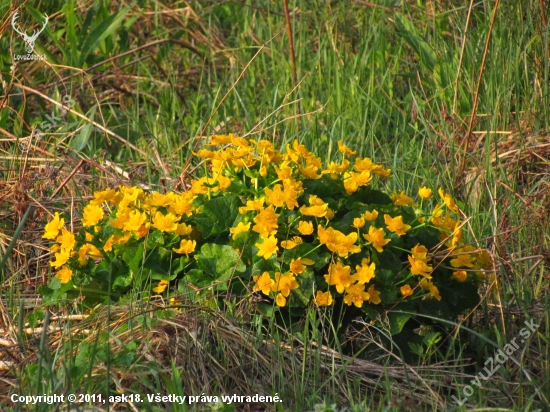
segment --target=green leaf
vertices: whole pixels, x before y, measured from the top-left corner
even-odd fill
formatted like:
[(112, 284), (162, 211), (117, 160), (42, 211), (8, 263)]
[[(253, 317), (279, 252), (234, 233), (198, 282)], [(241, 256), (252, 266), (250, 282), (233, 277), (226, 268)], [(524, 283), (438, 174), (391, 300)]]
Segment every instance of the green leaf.
[(130, 271), (133, 276), (136, 276), (140, 270), (142, 266), (144, 245), (140, 242), (139, 245), (133, 244), (134, 245), (127, 244), (122, 255), (122, 259), (129, 265)]
[(45, 316), (45, 310), (42, 308), (36, 308), (32, 313), (28, 315), (26, 320), (31, 328), (35, 328), (38, 324), (38, 322), (44, 320)]
[(176, 277), (171, 275), (171, 261), (172, 251), (163, 247), (159, 246), (147, 254), (146, 259), (144, 264), (144, 268), (151, 270), (153, 279), (163, 280), (161, 279), (170, 280)]
[(414, 25), (407, 17), (400, 13), (395, 13), (395, 22), (398, 29), (399, 33), (415, 52), (418, 56), (422, 64), (432, 73), (437, 62), (437, 56), (434, 50), (428, 42), (426, 42), (418, 32)]
[(400, 333), (403, 328), (408, 321), (413, 315), (397, 312), (393, 312), (388, 312), (388, 317), (390, 324), (390, 333), (393, 335)]
[(201, 207), (201, 211), (194, 218), (196, 226), (203, 236), (203, 238), (218, 235), (225, 232), (229, 232), (229, 228), (232, 227), (238, 215), (238, 208), (243, 204), (236, 195), (226, 195), (206, 201)]
[(227, 245), (209, 244), (204, 244), (201, 248), (200, 254), (198, 256), (198, 266), (202, 271), (210, 276), (217, 281), (223, 281), (227, 280), (236, 272), (241, 273), (245, 271), (246, 267), (241, 260), (238, 253), (231, 247)]
[(328, 197), (332, 197), (341, 193), (341, 188), (337, 182), (331, 179), (328, 175), (325, 175), (319, 179), (315, 180), (307, 180), (303, 181), (303, 186), (305, 193), (312, 195), (316, 195), (325, 201)]
[(360, 187), (356, 192), (351, 195), (341, 199), (342, 206), (347, 208), (352, 204), (356, 202), (362, 203), (366, 205), (388, 205), (392, 204), (391, 197), (381, 191), (373, 189), (369, 186), (365, 187)]
[(114, 291), (116, 287), (120, 287), (125, 288), (131, 285), (132, 279), (133, 277), (129, 274), (125, 276), (118, 276), (115, 278), (112, 287)]
[(306, 307), (309, 303), (312, 297), (313, 293), (314, 274), (312, 269), (308, 268), (297, 277), (297, 280), (300, 285), (300, 287), (292, 291), (292, 297), (294, 298), (289, 300), (289, 307)]
[(255, 256), (253, 252), (254, 247), (255, 243), (259, 243), (259, 234), (252, 232), (244, 232), (233, 237), (232, 243), (232, 247), (236, 250), (240, 250), (241, 254), (241, 259), (247, 263), (252, 261)]
[(126, 14), (131, 10), (128, 8), (122, 8), (116, 13), (108, 17), (92, 30), (85, 40), (81, 48), (80, 65), (82, 68), (87, 56), (97, 48), (100, 42), (112, 35), (115, 30), (119, 27)]
[[(210, 285), (214, 279), (210, 276), (205, 274), (202, 270), (198, 269), (192, 269), (186, 273), (186, 280), (196, 286), (200, 288), (205, 287)], [(184, 282), (179, 282), (178, 289), (181, 293), (189, 293)]]
[(279, 310), (279, 307), (271, 303), (263, 302), (259, 302), (256, 307), (259, 312), (264, 316), (267, 318), (271, 318), (274, 314), (275, 312)]
[(280, 271), (280, 265), (275, 256), (273, 256), (269, 259), (261, 259), (254, 263), (252, 267), (252, 276), (260, 275), (267, 270), (269, 272)]
[(409, 347), (413, 353), (421, 357), (424, 351), (422, 345), (412, 342), (408, 342)]
[[(69, 145), (78, 151), (81, 151), (87, 144), (92, 131), (93, 125), (92, 123), (88, 123), (83, 126), (79, 133), (76, 137), (72, 139)], [(93, 121), (93, 115), (91, 118)]]

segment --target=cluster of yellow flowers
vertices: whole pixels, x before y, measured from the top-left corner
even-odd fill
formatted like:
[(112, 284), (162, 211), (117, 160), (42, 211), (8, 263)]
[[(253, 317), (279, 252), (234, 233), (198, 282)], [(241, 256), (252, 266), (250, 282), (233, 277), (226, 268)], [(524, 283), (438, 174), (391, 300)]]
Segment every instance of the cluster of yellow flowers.
[[(120, 186), (118, 190), (109, 189), (95, 193), (94, 197), (84, 209), (81, 222), (83, 227), (87, 229), (85, 233), (85, 241), (77, 247), (75, 235), (71, 232), (65, 229), (65, 220), (56, 212), (53, 219), (45, 226), (44, 238), (58, 241), (50, 249), (56, 259), (50, 262), (51, 267), (59, 270), (55, 275), (65, 284), (73, 278), (73, 271), (67, 264), (70, 258), (76, 259), (80, 267), (85, 267), (91, 258), (94, 262), (103, 260), (105, 254), (113, 251), (113, 246), (126, 244), (131, 238), (138, 239), (143, 238), (152, 230), (156, 229), (164, 233), (174, 233), (182, 238), (179, 248), (173, 248), (174, 252), (181, 254), (189, 254), (195, 251), (196, 241), (189, 238), (193, 230), (192, 226), (180, 221), (183, 217), (191, 216), (193, 209), (192, 205), (194, 197), (191, 193), (176, 194), (171, 192), (167, 194), (154, 193), (150, 194), (145, 193), (141, 188)], [(103, 239), (102, 224), (107, 222), (110, 227), (118, 231)], [(160, 281), (156, 291), (162, 292), (168, 283)], [(112, 208), (117, 212), (110, 218), (104, 210)], [(101, 250), (92, 243), (103, 244)], [(159, 211), (161, 207), (169, 212), (165, 214)]]
[[(242, 202), (232, 227), (221, 228), (220, 232), (229, 231), (232, 239), (244, 236), (253, 240), (255, 260), (276, 260), (279, 270), (261, 270), (251, 275), (254, 282), (253, 290), (273, 297), (278, 306), (286, 306), (292, 290), (300, 288), (300, 276), (312, 272), (317, 262), (307, 257), (315, 250), (331, 256), (321, 274), (329, 288), (321, 291), (320, 282), (316, 283), (315, 303), (320, 306), (333, 305), (334, 299), (330, 287), (342, 296), (345, 304), (362, 307), (364, 303), (379, 304), (382, 300), (375, 284), (378, 256), (388, 248), (400, 248), (394, 243), (415, 229), (428, 226), (439, 230), (441, 243), (447, 246), (446, 256), (440, 260), (420, 242), (410, 250), (400, 249), (400, 253), (407, 253), (409, 275), (402, 280), (400, 290), (403, 299), (415, 294), (442, 299), (432, 275), (437, 265), (442, 265), (451, 252), (450, 266), (455, 269), (452, 275), (456, 282), (466, 282), (470, 272), (482, 280), (491, 262), (487, 253), (462, 243), (462, 222), (457, 218), (459, 210), (451, 196), (440, 189), (438, 193), (441, 199), (431, 213), (424, 214), (405, 192), (393, 193), (390, 206), (364, 204), (362, 210), (347, 228), (332, 220), (339, 212), (319, 195), (308, 192), (306, 182), (327, 179), (342, 186), (342, 196), (350, 196), (371, 183), (374, 176), (389, 178), (392, 172), (366, 158), (347, 159), (357, 154), (339, 140), (338, 148), (342, 155), (342, 163), (331, 162), (324, 170), (322, 160), (295, 141), (282, 153), (268, 140), (249, 140), (229, 134), (213, 136), (209, 146), (217, 146), (214, 150), (202, 149), (196, 155), (208, 160), (209, 167), (204, 176), (191, 182), (191, 189), (182, 193), (147, 193), (136, 187), (99, 191), (84, 209), (81, 223), (85, 230), (85, 240), (77, 244), (74, 234), (66, 230), (64, 219), (58, 214), (46, 225), (44, 237), (58, 242), (50, 249), (56, 258), (50, 262), (62, 284), (71, 281), (76, 263), (84, 268), (91, 261), (100, 261), (116, 247), (121, 248), (129, 241), (143, 239), (154, 231), (178, 236), (179, 247), (171, 248), (174, 254), (191, 255), (208, 234), (200, 232), (194, 220), (206, 200), (230, 194), (237, 194)], [(432, 199), (432, 190), (421, 186), (417, 194), (421, 203)], [(161, 294), (168, 285), (168, 280), (161, 280), (153, 290)], [(409, 208), (416, 217), (404, 222), (403, 206)], [(361, 263), (351, 266), (350, 255), (356, 255)], [(284, 260), (284, 255), (295, 248), (291, 261)], [(101, 230), (107, 225), (111, 231)]]

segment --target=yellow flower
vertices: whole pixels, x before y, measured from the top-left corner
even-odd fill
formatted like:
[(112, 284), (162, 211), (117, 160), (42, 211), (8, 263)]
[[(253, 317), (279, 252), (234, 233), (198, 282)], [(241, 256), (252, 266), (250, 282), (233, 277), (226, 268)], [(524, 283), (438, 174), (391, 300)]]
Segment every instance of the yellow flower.
[(414, 203), (412, 198), (406, 195), (404, 191), (403, 192), (402, 190), (400, 194), (398, 194), (394, 191), (391, 197), (391, 198), (395, 205), (399, 206), (402, 205), (411, 205)]
[(202, 149), (197, 152), (198, 153), (193, 152), (193, 156), (194, 155), (198, 157), (209, 159), (212, 159), (216, 157), (216, 153), (207, 149)]
[(370, 282), (371, 279), (375, 277), (375, 272), (376, 266), (374, 262), (370, 264), (370, 259), (363, 257), (361, 265), (356, 265), (356, 273), (353, 275), (351, 277), (353, 281), (359, 284), (364, 284)]
[(175, 200), (175, 195), (172, 191), (166, 194), (162, 194), (157, 192), (153, 192), (147, 197), (146, 202), (149, 206), (154, 207), (167, 207), (172, 204)]
[(71, 250), (74, 246), (76, 242), (74, 234), (70, 232), (63, 228), (61, 236), (58, 236), (56, 240), (60, 245), (60, 248), (63, 249)]
[(290, 273), (283, 274), (279, 272), (275, 272), (275, 281), (271, 288), (272, 292), (280, 292), (285, 297), (289, 297), (290, 291), (299, 287), (299, 285), (296, 280), (294, 274)]
[(204, 176), (197, 180), (193, 179), (191, 181), (191, 187), (190, 191), (193, 195), (197, 195), (206, 194), (210, 191), (215, 192), (219, 191), (219, 187), (209, 187), (214, 185), (214, 180)]
[(462, 237), (462, 232), (461, 223), (459, 220), (456, 224), (452, 234), (452, 237), (450, 242), (450, 246), (453, 247), (459, 245), (461, 241)]
[(325, 280), (330, 286), (334, 285), (339, 293), (343, 293), (345, 289), (353, 283), (353, 279), (350, 275), (351, 270), (350, 266), (343, 266), (342, 262), (337, 262), (337, 264), (330, 264), (329, 267), (328, 274), (324, 275)]
[(487, 251), (480, 251), (476, 256), (476, 261), (477, 265), (483, 268), (488, 269), (491, 267), (492, 262), (491, 257)]
[(362, 217), (358, 217), (360, 218), (354, 218), (352, 226), (355, 228), (359, 229), (363, 227), (365, 224), (365, 219)]
[(428, 251), (426, 247), (422, 245), (418, 244), (416, 246), (411, 249), (412, 255), (416, 260), (427, 262), (430, 260), (427, 256)]
[(285, 201), (285, 203), (288, 209), (292, 210), (298, 206), (297, 198), (302, 195), (304, 191), (303, 187), (303, 183), (301, 181), (297, 181), (293, 179), (287, 179), (283, 182)]
[(291, 272), (297, 275), (302, 273), (306, 268), (306, 265), (313, 265), (315, 262), (309, 259), (305, 258), (299, 258), (295, 259), (292, 259), (291, 263), (290, 264), (290, 268)]
[(265, 271), (261, 276), (254, 276), (253, 279), (256, 283), (253, 290), (256, 292), (256, 291), (260, 291), (264, 294), (269, 296), (271, 289), (275, 282), (270, 276), (269, 272)]
[(90, 204), (85, 207), (83, 212), (82, 225), (85, 227), (94, 226), (98, 224), (102, 220), (104, 215), (104, 211), (101, 206)]
[(193, 209), (193, 202), (194, 196), (192, 192), (186, 192), (174, 196), (168, 208), (169, 212), (175, 215), (180, 216), (184, 215), (191, 216)]
[(73, 274), (72, 270), (65, 266), (64, 266), (56, 273), (55, 277), (59, 279), (60, 279), (61, 283), (64, 284), (68, 282), (72, 279)]
[(474, 264), (471, 259), (472, 259), (472, 254), (468, 253), (476, 249), (470, 246), (466, 246), (456, 250), (457, 256), (449, 262), (452, 264), (450, 265), (456, 268), (465, 267), (474, 268)]
[(262, 238), (263, 242), (261, 244), (256, 242), (255, 246), (259, 249), (257, 256), (263, 257), (264, 259), (268, 259), (274, 254), (276, 254), (279, 249), (277, 245), (277, 240), (274, 235), (272, 235), (266, 238)]
[(98, 206), (107, 201), (112, 202), (116, 197), (117, 193), (115, 190), (111, 189), (107, 189), (103, 191), (94, 192), (94, 198), (90, 202), (91, 205), (96, 205)]
[(246, 204), (246, 206), (240, 207), (239, 208), (239, 213), (243, 215), (247, 213), (249, 211), (253, 211), (262, 210), (265, 201), (265, 197), (263, 197), (257, 200), (248, 200)]
[(318, 226), (318, 233), (320, 244), (325, 244), (330, 251), (335, 252), (341, 257), (347, 257), (351, 253), (357, 253), (361, 250), (359, 246), (355, 245), (357, 238), (357, 233), (350, 233), (349, 235), (345, 235), (341, 232), (330, 227), (325, 230), (322, 226)]
[(354, 166), (354, 170), (357, 172), (362, 172), (364, 171), (371, 172), (377, 169), (381, 169), (383, 167), (380, 165), (378, 165), (372, 162), (373, 161), (369, 158), (360, 159), (362, 158), (356, 158), (355, 161)]
[(393, 232), (401, 236), (405, 235), (405, 232), (411, 228), (411, 226), (403, 223), (402, 218), (403, 220), (402, 216), (398, 216), (394, 218), (393, 218), (389, 215), (385, 214), (384, 216), (384, 220), (389, 231)]
[(349, 306), (352, 304), (359, 308), (362, 307), (364, 301), (369, 300), (370, 296), (369, 293), (364, 291), (364, 284), (356, 284), (350, 286), (345, 289), (346, 293), (344, 298), (344, 302)]
[(326, 204), (322, 199), (315, 195), (310, 195), (308, 199), (308, 202), (310, 206), (322, 206)]
[(315, 298), (315, 303), (319, 306), (328, 306), (332, 305), (333, 301), (333, 297), (329, 291), (325, 292), (317, 291)]
[(313, 233), (314, 229), (312, 222), (304, 221), (300, 221), (298, 225), (298, 231), (303, 235), (309, 235)]
[(180, 247), (178, 248), (173, 248), (173, 251), (180, 254), (186, 254), (186, 255), (194, 252), (196, 247), (196, 242), (197, 241), (193, 240), (182, 239), (180, 243)]
[(328, 204), (324, 203), (323, 205), (315, 205), (308, 207), (304, 205), (300, 208), (300, 213), (305, 216), (324, 217), (327, 215)]
[(69, 260), (70, 254), (70, 250), (66, 249), (61, 249), (59, 253), (55, 253), (55, 261), (50, 261), (50, 266), (55, 267), (53, 268), (58, 268), (62, 266)]
[(342, 140), (339, 140), (338, 143), (338, 150), (345, 156), (351, 156), (356, 154), (357, 153), (356, 151), (352, 151), (351, 148), (350, 148), (342, 143)]
[(440, 240), (443, 241), (449, 238), (449, 233), (451, 233), (452, 237), (450, 242), (459, 242), (459, 238), (461, 238), (462, 233), (460, 228), (461, 222), (455, 220), (450, 216), (450, 212), (447, 210), (444, 216), (441, 210), (435, 214), (431, 221), (432, 224), (440, 229)]
[(381, 166), (380, 169), (373, 170), (372, 173), (381, 177), (387, 178), (391, 177), (391, 169), (383, 169)]
[(174, 233), (179, 236), (186, 236), (192, 233), (193, 229), (193, 227), (184, 223), (180, 223), (182, 224), (178, 224), (176, 229)]
[(46, 239), (55, 239), (58, 235), (59, 231), (63, 228), (65, 222), (63, 218), (60, 218), (59, 213), (55, 212), (54, 218), (45, 226), (45, 232), (43, 236), (42, 237)]
[(315, 180), (319, 179), (323, 176), (317, 173), (319, 169), (320, 168), (316, 166), (311, 164), (305, 167), (299, 166), (299, 171), (305, 176), (309, 179), (311, 179)]
[(411, 265), (411, 273), (414, 275), (421, 275), (427, 279), (431, 279), (432, 278), (430, 274), (433, 270), (432, 266), (428, 266), (426, 262), (422, 260), (418, 260), (414, 257), (409, 255), (408, 259)]
[(142, 189), (135, 186), (130, 188), (129, 187), (119, 186), (120, 192), (122, 198), (117, 205), (119, 209), (124, 209), (129, 205), (145, 198), (145, 193)]
[(365, 220), (370, 222), (373, 221), (377, 219), (379, 214), (377, 210), (373, 210), (372, 212), (368, 211), (366, 211), (363, 215), (363, 216)]
[(282, 293), (278, 293), (276, 296), (275, 303), (276, 301), (277, 306), (282, 307), (286, 306), (286, 299)]
[(289, 162), (284, 162), (280, 163), (280, 167), (276, 166), (274, 166), (276, 172), (279, 179), (283, 180), (292, 178), (293, 173), (293, 169), (289, 166)]
[(232, 133), (228, 135), (215, 135), (211, 136), (211, 138), (209, 146), (211, 146), (231, 143), (232, 139), (234, 136)]
[(461, 270), (453, 272), (453, 277), (459, 282), (463, 282), (467, 280), (468, 275), (466, 271), (464, 270)]
[(374, 304), (378, 304), (381, 303), (380, 294), (380, 292), (375, 290), (374, 285), (371, 285), (368, 291), (369, 297), (369, 302)]
[(405, 298), (412, 295), (413, 293), (413, 291), (410, 285), (405, 285), (401, 287), (400, 286), (400, 290), (403, 297)]
[(303, 240), (298, 236), (294, 236), (292, 239), (283, 241), (281, 242), (281, 246), (285, 249), (289, 250), (303, 243)]
[(85, 240), (88, 242), (92, 241), (94, 239), (94, 235), (90, 233), (86, 232), (85, 235)]
[(152, 288), (152, 291), (158, 294), (159, 294), (163, 293), (166, 288), (169, 284), (170, 283), (166, 280), (160, 280), (157, 285), (156, 287)]
[(450, 195), (450, 194), (445, 193), (441, 188), (438, 191), (438, 193), (441, 198), (444, 202), (448, 209), (449, 209), (455, 212), (458, 212), (458, 207), (455, 202)]
[(137, 210), (133, 210), (129, 213), (127, 221), (124, 223), (123, 227), (125, 231), (129, 231), (138, 232), (147, 220), (147, 215)]
[(298, 193), (301, 189), (301, 182), (297, 182), (291, 179), (286, 179), (283, 187), (279, 184), (275, 185), (273, 190), (266, 188), (265, 193), (267, 197), (268, 202), (276, 207), (282, 207), (286, 205), (291, 210), (298, 206), (297, 199)]
[(238, 234), (243, 233), (249, 232), (251, 224), (250, 222), (246, 224), (246, 225), (241, 222), (239, 222), (237, 226), (234, 228), (230, 228), (230, 231), (233, 236), (237, 236)]
[(134, 231), (134, 234), (140, 238), (144, 237), (148, 232), (149, 230), (150, 224), (149, 222), (145, 222), (137, 231)]
[(420, 285), (422, 289), (429, 291), (431, 296), (436, 298), (437, 300), (441, 300), (441, 296), (440, 296), (438, 288), (430, 281), (427, 279), (422, 278), (419, 282), (419, 286)]
[(365, 186), (369, 185), (372, 179), (371, 173), (367, 171), (358, 173), (354, 172), (346, 172), (344, 175), (344, 179), (343, 181), (346, 192), (350, 195), (357, 191), (359, 187)]
[(373, 226), (370, 226), (368, 234), (363, 234), (363, 236), (367, 241), (371, 243), (373, 247), (377, 250), (378, 254), (383, 252), (383, 247), (391, 241), (390, 239), (384, 239), (385, 233), (383, 228), (377, 229)]
[(231, 144), (238, 147), (247, 147), (249, 146), (249, 142), (244, 138), (235, 136), (232, 134), (231, 135)]
[(425, 186), (424, 186), (420, 188), (419, 187), (418, 194), (421, 198), (425, 200), (429, 200), (432, 196), (433, 194), (432, 190), (428, 188)]
[(164, 216), (162, 212), (157, 211), (153, 219), (152, 226), (162, 232), (175, 232), (178, 226), (177, 221), (180, 218), (170, 213)]
[(130, 209), (126, 208), (122, 209), (119, 209), (116, 213), (115, 218), (109, 222), (110, 226), (116, 229), (124, 229), (124, 228), (130, 217)]
[(345, 172), (348, 168), (350, 163), (348, 160), (344, 160), (341, 165), (333, 162), (330, 162), (327, 169), (322, 171), (322, 174), (326, 174), (328, 173), (332, 175), (337, 175)]
[(219, 189), (222, 191), (226, 191), (230, 186), (233, 180), (230, 178), (225, 176), (220, 173), (219, 172), (216, 176), (215, 180), (217, 181), (219, 185)]
[(112, 246), (115, 245), (122, 245), (126, 243), (127, 243), (130, 238), (130, 232), (129, 234), (128, 232), (123, 235), (116, 235), (116, 234), (109, 237), (103, 248), (104, 251), (108, 252), (112, 251)]
[(81, 266), (87, 265), (86, 264), (89, 256), (91, 259), (101, 260), (103, 257), (101, 253), (97, 247), (91, 244), (85, 244), (79, 249), (78, 254), (78, 260)]
[(265, 192), (267, 199), (268, 202), (276, 207), (283, 207), (285, 204), (285, 195), (282, 189), (282, 185), (280, 184), (276, 184), (272, 190), (268, 188), (265, 188), (264, 192)]
[(253, 231), (260, 234), (260, 236), (264, 238), (270, 235), (276, 234), (278, 226), (277, 220), (280, 215), (275, 213), (274, 209), (272, 204), (268, 208), (262, 209), (258, 215), (254, 219), (255, 224), (252, 228)]

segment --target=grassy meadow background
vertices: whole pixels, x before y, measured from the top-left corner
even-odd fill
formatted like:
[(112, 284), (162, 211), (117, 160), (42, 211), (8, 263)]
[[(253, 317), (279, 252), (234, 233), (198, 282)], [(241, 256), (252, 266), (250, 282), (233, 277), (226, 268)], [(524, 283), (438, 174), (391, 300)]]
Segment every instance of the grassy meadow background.
[[(414, 0), (331, 1), (288, 0), (288, 16), (282, 0), (232, 1), (75, 0), (3, 2), (0, 8), (0, 263), (0, 410), (28, 410), (10, 401), (11, 394), (32, 395), (63, 393), (218, 395), (279, 394), (282, 404), (180, 405), (168, 402), (105, 404), (91, 402), (72, 405), (70, 411), (139, 410), (416, 411), (420, 410), (539, 411), (550, 409), (549, 283), (550, 131), (550, 4), (545, 0), (502, 1)], [(38, 289), (51, 279), (48, 241), (41, 238), (44, 225), (56, 210), (77, 216), (94, 191), (122, 184), (145, 185), (153, 190), (181, 190), (202, 168), (192, 155), (212, 134), (232, 133), (271, 140), (281, 149), (295, 138), (328, 161), (337, 159), (337, 140), (395, 172), (385, 188), (414, 194), (422, 184), (450, 192), (470, 219), (465, 227), (465, 240), (489, 249), (495, 258), (496, 276), (480, 288), (482, 304), (462, 319), (465, 331), (441, 338), (458, 342), (449, 349), (427, 339), (417, 363), (405, 364), (400, 357), (386, 352), (374, 359), (324, 347), (317, 326), (325, 320), (311, 309), (304, 323), (282, 327), (261, 320), (252, 298), (224, 312), (193, 305), (177, 295), (177, 312), (163, 299), (140, 300), (136, 294), (86, 315), (67, 302), (43, 306)], [(536, 318), (541, 327), (514, 355), (517, 362), (508, 361), (460, 407), (453, 400), (498, 349), (518, 335), (525, 319)], [(46, 54), (46, 61), (14, 61), (13, 54), (25, 54), (25, 43), (10, 25), (16, 8), (20, 27), (30, 33), (49, 15), (49, 22), (36, 40), (34, 54)], [(379, 350), (378, 340), (358, 324), (355, 344)], [(66, 406), (40, 404), (27, 408), (36, 411), (68, 410)], [(62, 103), (73, 102), (71, 110), (61, 117)], [(290, 23), (293, 41), (291, 50), (286, 16)], [(45, 134), (36, 139), (36, 126)]]

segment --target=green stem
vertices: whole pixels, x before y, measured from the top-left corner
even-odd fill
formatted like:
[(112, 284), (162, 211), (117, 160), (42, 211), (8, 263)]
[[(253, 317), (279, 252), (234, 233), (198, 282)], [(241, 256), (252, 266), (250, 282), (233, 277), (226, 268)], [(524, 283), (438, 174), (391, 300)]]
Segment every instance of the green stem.
[(300, 256), (303, 258), (307, 256), (308, 255), (322, 246), (322, 244), (319, 244), (319, 245), (315, 247), (305, 254), (306, 255)]
[(15, 232), (11, 241), (10, 242), (0, 263), (0, 273), (4, 274), (3, 273), (4, 268), (11, 253), (20, 236), (22, 231), (25, 226), (26, 221), (32, 209), (33, 205), (29, 205), (18, 226)]

